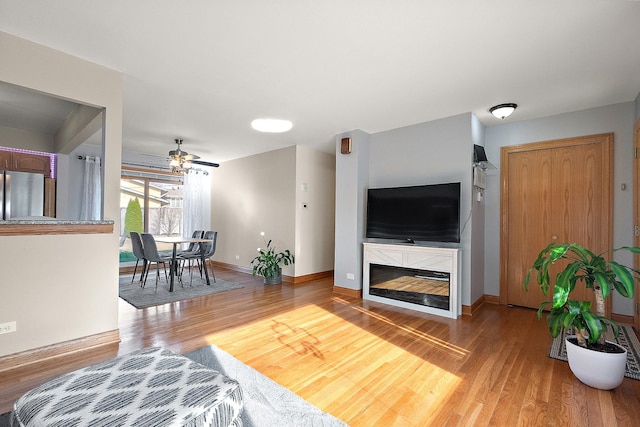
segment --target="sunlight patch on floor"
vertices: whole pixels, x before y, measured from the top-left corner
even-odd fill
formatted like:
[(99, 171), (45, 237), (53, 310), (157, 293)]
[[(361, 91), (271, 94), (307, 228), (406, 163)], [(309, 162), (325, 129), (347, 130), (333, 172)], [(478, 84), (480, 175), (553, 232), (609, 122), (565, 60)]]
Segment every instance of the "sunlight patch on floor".
[[(331, 412), (339, 416), (342, 411), (367, 413), (370, 417), (373, 404), (381, 417), (385, 418), (393, 414), (420, 414), (417, 420), (437, 416), (440, 408), (460, 385), (461, 379), (453, 373), (427, 360), (430, 352), (448, 351), (457, 359), (469, 353), (465, 350), (409, 326), (395, 324), (385, 317), (351, 304), (345, 305), (349, 318), (312, 304), (297, 307), (247, 324), (208, 335), (207, 342), (217, 345), (250, 366), (318, 406), (326, 408), (328, 396), (331, 396)], [(335, 396), (344, 394), (345, 398), (340, 405), (335, 404)], [(357, 315), (349, 314), (352, 308), (358, 311)], [(354, 366), (354, 360), (367, 361)], [(357, 323), (369, 324), (370, 329)], [(417, 339), (423, 343), (416, 346)]]
[(461, 347), (457, 346), (439, 338), (430, 335), (409, 326), (398, 324), (384, 316), (359, 306), (353, 306), (351, 308), (367, 316), (374, 318), (379, 321), (386, 323), (414, 336), (418, 339), (425, 340), (446, 350), (454, 354), (459, 357), (463, 357), (468, 355), (469, 351)]

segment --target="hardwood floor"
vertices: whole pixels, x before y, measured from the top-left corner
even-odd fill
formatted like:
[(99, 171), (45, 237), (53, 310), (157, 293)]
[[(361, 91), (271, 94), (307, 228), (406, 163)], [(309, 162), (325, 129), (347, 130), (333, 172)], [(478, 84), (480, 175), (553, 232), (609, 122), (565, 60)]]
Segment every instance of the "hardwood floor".
[(216, 277), (241, 283), (245, 288), (158, 307), (138, 310), (120, 301), (120, 326), (121, 342), (118, 346), (83, 352), (63, 360), (51, 361), (5, 373), (0, 380), (0, 412), (8, 411), (16, 398), (29, 389), (60, 374), (146, 346), (163, 346), (182, 354), (210, 344), (216, 345), (317, 406), (353, 426), (547, 425), (620, 426), (638, 425), (640, 418), (640, 382), (625, 378), (621, 386), (610, 392), (595, 390), (580, 383), (571, 373), (567, 363), (547, 358), (550, 342), (545, 323), (537, 320), (534, 310), (486, 304), (477, 315), (453, 320), (333, 294), (331, 278), (298, 285), (265, 286), (251, 275), (217, 268)]

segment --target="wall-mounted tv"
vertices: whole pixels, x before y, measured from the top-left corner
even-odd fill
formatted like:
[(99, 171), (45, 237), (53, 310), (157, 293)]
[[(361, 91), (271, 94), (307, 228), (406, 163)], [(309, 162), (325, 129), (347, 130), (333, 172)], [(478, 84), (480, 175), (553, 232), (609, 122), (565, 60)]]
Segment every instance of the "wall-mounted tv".
[(410, 242), (418, 241), (456, 243), (460, 243), (460, 182), (440, 184), (386, 188), (368, 188), (366, 238), (397, 239)]

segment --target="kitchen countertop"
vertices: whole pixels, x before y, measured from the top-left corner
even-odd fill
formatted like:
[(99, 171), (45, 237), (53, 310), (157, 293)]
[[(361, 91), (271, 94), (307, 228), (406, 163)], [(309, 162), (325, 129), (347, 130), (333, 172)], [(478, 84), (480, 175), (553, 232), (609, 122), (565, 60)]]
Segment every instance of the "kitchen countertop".
[(4, 220), (0, 220), (0, 225), (16, 224), (25, 225), (37, 225), (41, 224), (52, 225), (56, 224), (67, 225), (77, 225), (92, 224), (90, 225), (114, 224), (114, 220), (68, 220), (52, 218), (33, 218), (31, 219), (24, 219)]
[(0, 236), (48, 235), (69, 234), (113, 234), (115, 221), (113, 220), (70, 220), (42, 217), (25, 217), (20, 219), (4, 220), (0, 221)]

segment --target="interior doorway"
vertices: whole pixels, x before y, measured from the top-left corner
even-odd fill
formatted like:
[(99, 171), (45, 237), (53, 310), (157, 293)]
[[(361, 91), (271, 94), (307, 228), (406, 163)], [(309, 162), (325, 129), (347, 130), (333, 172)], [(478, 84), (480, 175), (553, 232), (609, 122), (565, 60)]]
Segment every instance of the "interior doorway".
[[(544, 301), (550, 300), (550, 296), (545, 297), (535, 283), (530, 284), (528, 292), (523, 289), (524, 277), (536, 258), (537, 254), (550, 243), (579, 243), (597, 253), (606, 251), (611, 247), (612, 231), (612, 209), (613, 133), (502, 147), (501, 154), (501, 259), (500, 303), (536, 308)], [(584, 295), (575, 295), (580, 299), (589, 299), (591, 295), (584, 290)]]

